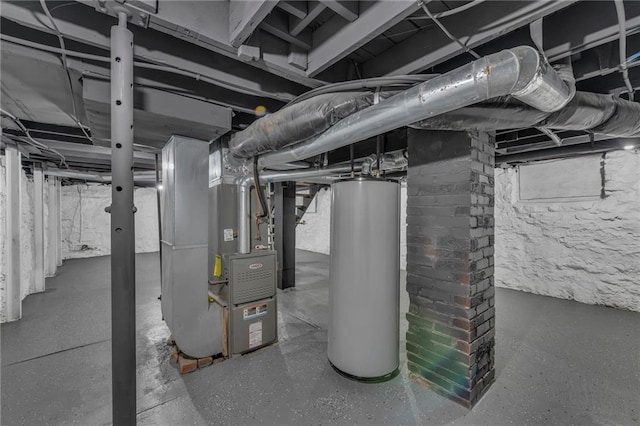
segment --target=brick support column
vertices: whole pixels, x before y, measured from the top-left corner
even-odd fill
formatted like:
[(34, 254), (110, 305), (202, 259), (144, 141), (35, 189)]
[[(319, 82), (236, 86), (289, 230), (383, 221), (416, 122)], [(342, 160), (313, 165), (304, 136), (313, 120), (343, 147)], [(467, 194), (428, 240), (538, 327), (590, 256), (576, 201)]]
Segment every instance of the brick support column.
[(407, 316), (409, 323), (406, 346), (409, 370), (413, 378), (428, 385), (433, 390), (469, 408), (479, 400), (494, 380), (494, 331), (495, 323), (493, 263), (494, 225), (494, 168), (493, 138), (485, 133), (430, 131), (410, 129), (408, 137), (409, 161), (407, 215), (407, 288), (410, 298), (410, 307)]

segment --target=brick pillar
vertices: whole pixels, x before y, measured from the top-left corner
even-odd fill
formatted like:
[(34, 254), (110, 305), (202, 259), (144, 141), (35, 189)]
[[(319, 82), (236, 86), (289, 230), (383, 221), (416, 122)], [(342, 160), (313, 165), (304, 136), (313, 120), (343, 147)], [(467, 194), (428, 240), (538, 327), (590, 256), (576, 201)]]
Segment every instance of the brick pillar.
[(494, 242), (494, 171), (493, 137), (485, 133), (430, 131), (409, 129), (408, 138), (409, 160), (407, 215), (407, 288), (410, 298), (410, 307), (407, 316), (409, 326), (406, 345), (409, 371), (414, 379), (427, 385), (435, 391), (469, 408), (477, 402), (494, 381), (494, 329), (495, 325), (493, 248)]

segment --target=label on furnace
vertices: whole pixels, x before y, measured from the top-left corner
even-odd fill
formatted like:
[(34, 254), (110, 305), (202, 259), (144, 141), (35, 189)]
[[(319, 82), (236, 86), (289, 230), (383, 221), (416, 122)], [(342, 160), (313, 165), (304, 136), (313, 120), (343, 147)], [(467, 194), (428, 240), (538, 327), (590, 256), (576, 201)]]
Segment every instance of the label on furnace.
[(251, 320), (257, 317), (259, 317), (267, 314), (267, 303), (261, 304), (248, 307), (243, 309), (243, 320)]
[(225, 242), (232, 241), (233, 241), (234, 237), (233, 233), (233, 229), (229, 228), (223, 230), (223, 237)]
[(249, 325), (249, 348), (253, 348), (262, 345), (262, 321), (258, 321)]

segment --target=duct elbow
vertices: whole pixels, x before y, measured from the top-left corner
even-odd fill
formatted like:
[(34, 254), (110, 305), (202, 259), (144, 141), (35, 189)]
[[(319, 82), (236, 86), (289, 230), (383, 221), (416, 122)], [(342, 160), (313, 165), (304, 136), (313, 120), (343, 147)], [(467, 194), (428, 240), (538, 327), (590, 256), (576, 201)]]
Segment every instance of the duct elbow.
[(527, 46), (521, 46), (510, 50), (517, 59), (519, 66), (518, 78), (511, 92), (513, 97), (543, 112), (553, 112), (559, 110), (569, 103), (574, 92), (569, 85), (562, 78), (534, 48)]

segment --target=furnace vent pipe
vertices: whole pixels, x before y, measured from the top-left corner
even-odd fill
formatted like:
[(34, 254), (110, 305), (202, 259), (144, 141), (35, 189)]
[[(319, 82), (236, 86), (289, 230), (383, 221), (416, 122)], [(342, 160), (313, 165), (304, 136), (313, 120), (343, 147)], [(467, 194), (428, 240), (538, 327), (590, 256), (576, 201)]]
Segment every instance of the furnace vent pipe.
[(355, 113), (341, 120), (323, 133), (306, 141), (282, 150), (268, 153), (259, 158), (258, 166), (264, 168), (293, 161), (299, 161), (432, 117), (500, 96), (510, 95), (524, 103), (544, 112), (552, 112), (563, 108), (571, 99), (572, 90), (538, 52), (532, 47), (522, 46), (490, 55), (413, 87), (377, 104)]
[[(238, 251), (243, 254), (250, 253), (251, 249), (250, 225), (251, 221), (250, 204), (250, 189), (253, 179), (253, 175), (247, 175), (242, 177), (237, 180), (238, 226)], [(288, 171), (276, 171), (262, 172), (259, 177), (262, 182), (269, 183), (289, 181), (295, 181), (321, 177), (334, 176), (351, 172), (351, 165), (340, 165), (319, 169), (311, 169)], [(361, 170), (361, 164), (354, 166), (355, 171)]]

